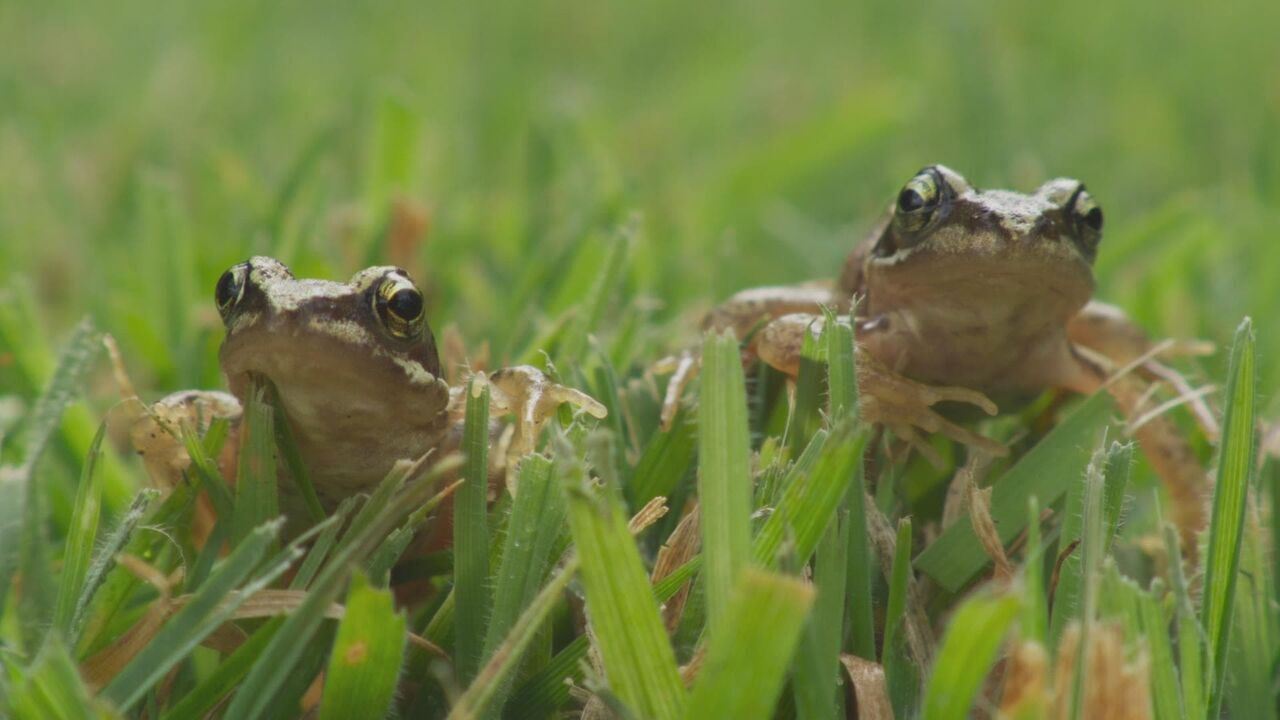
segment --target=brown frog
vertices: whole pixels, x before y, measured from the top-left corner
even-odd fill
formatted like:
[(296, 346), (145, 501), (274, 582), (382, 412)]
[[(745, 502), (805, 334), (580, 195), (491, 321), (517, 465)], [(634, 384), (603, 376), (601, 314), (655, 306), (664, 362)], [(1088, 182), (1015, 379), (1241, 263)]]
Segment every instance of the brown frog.
[[(928, 455), (931, 451), (917, 431), (937, 432), (990, 454), (1005, 454), (1005, 447), (944, 417), (932, 407), (942, 401), (968, 403), (994, 415), (998, 405), (1010, 407), (1053, 387), (1088, 394), (1106, 386), (1129, 415), (1138, 409), (1148, 385), (1132, 373), (1116, 374), (1123, 366), (1138, 365), (1167, 377), (1144, 333), (1117, 309), (1091, 300), (1095, 287), (1092, 266), (1102, 237), (1103, 211), (1080, 181), (1062, 178), (1048, 181), (1032, 193), (977, 189), (955, 171), (937, 164), (920, 170), (900, 191), (887, 215), (849, 255), (837, 281), (752, 289), (740, 292), (708, 314), (706, 329), (732, 329), (765, 362), (794, 377), (804, 336), (820, 326), (822, 306), (853, 317), (863, 417), (886, 426)], [(1166, 417), (1149, 418), (1135, 433), (1174, 500), (1176, 520), (1187, 536), (1204, 525), (1205, 474), (1193, 452)], [(669, 421), (696, 362), (686, 356), (669, 388), (664, 417)]]
[[(371, 490), (399, 459), (417, 459), (433, 449), (439, 457), (459, 446), (466, 386), (450, 387), (444, 380), (434, 337), (427, 323), (424, 296), (403, 269), (388, 266), (363, 269), (345, 283), (295, 277), (284, 264), (270, 257), (254, 257), (227, 270), (217, 282), (214, 299), (227, 331), (218, 357), (232, 394), (183, 391), (159, 401), (152, 416), (176, 421), (195, 412), (235, 418), (254, 374), (272, 381), (310, 478), (327, 510), (352, 494)], [(566, 401), (597, 417), (605, 416), (605, 407), (582, 392), (556, 384), (531, 365), (496, 370), (489, 377), (492, 416), (515, 415), (515, 435), (504, 457), (496, 457), (498, 469), (506, 457), (532, 451), (539, 427)], [(305, 516), (294, 484), (281, 483), (282, 509), (294, 523)], [(186, 458), (180, 449), (169, 462), (178, 467)]]

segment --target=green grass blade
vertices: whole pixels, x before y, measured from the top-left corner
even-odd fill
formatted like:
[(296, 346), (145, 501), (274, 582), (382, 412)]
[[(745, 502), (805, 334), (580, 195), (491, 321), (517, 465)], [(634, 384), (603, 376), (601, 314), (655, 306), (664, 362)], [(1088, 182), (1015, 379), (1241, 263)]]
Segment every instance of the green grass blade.
[(137, 703), (166, 672), (183, 659), (210, 633), (227, 620), (242, 602), (288, 568), (287, 562), (269, 568), (237, 593), (236, 588), (249, 577), (278, 535), (282, 523), (275, 521), (256, 529), (242, 541), (185, 606), (172, 616), (146, 647), (128, 663), (102, 691), (103, 695), (125, 711)]
[(0, 697), (0, 713), (13, 720), (109, 720), (118, 716), (101, 703), (93, 699), (67, 649), (56, 636), (46, 642), (31, 665), (23, 670), (8, 689), (7, 697)]
[(520, 616), (502, 644), (498, 646), (486, 664), (480, 671), (473, 682), (458, 700), (449, 714), (450, 720), (475, 720), (480, 717), (500, 687), (504, 684), (516, 665), (577, 571), (578, 565), (577, 560), (570, 560), (551, 581), (547, 583)]
[(902, 717), (911, 716), (918, 690), (918, 675), (907, 654), (903, 632), (907, 610), (907, 597), (911, 575), (912, 524), (910, 518), (902, 518), (898, 524), (893, 561), (889, 581), (888, 595), (885, 613), (885, 632), (880, 658), (885, 670), (886, 682), (895, 713)]
[(839, 658), (842, 633), (832, 630), (843, 627), (847, 572), (849, 563), (847, 557), (849, 524), (847, 519), (838, 518), (829, 524), (817, 549), (814, 567), (814, 580), (817, 596), (800, 642), (792, 682), (794, 687), (797, 712), (800, 717), (818, 719), (835, 718), (838, 707), (836, 699), (836, 681), (841, 667)]
[(302, 458), (276, 388), (270, 381), (265, 381), (265, 397), (272, 410), (272, 414), (274, 418), (273, 431), (276, 446), (289, 471), (290, 478), (298, 491), (308, 512), (312, 524), (319, 523), (325, 519), (326, 515)]
[(1257, 506), (1250, 502), (1240, 560), (1240, 583), (1236, 593), (1227, 689), (1224, 694), (1230, 713), (1236, 717), (1264, 717), (1275, 710), (1276, 699), (1273, 693), (1273, 680), (1278, 646), (1275, 607), (1271, 593), (1270, 569), (1263, 552), (1266, 540)]
[[(832, 429), (812, 470), (806, 473), (802, 470), (792, 473), (782, 498), (757, 535), (753, 551), (756, 561), (767, 567), (776, 567), (776, 555), (785, 537), (790, 539), (797, 563), (807, 563), (824, 532), (832, 520), (858, 469), (867, 437), (850, 418)], [(813, 437), (820, 438), (821, 431)]]
[(413, 478), (413, 474), (422, 471), (418, 465), (408, 466), (402, 463), (395, 465), (378, 489), (404, 485), (404, 489), (371, 518), (361, 523), (359, 532), (344, 538), (342, 546), (315, 579), (306, 597), (288, 618), (257, 660), (227, 709), (225, 716), (253, 720), (269, 712), (277, 696), (288, 684), (308, 680), (307, 673), (294, 672), (310, 645), (323, 639), (316, 635), (330, 604), (336, 600), (352, 568), (376, 548), (380, 541), (408, 515), (431, 497), (433, 486), (441, 474), (456, 467), (441, 463), (421, 477)]
[[(1003, 542), (1007, 544), (1023, 530), (1027, 521), (1026, 510), (1028, 499), (1034, 495), (1046, 506), (1054, 504), (1072, 484), (1077, 484), (1090, 455), (1087, 449), (1095, 445), (1098, 429), (1108, 421), (1114, 406), (1108, 394), (1101, 392), (1090, 397), (1057, 427), (1021, 458), (994, 486), (990, 510)], [(954, 523), (915, 559), (916, 568), (929, 575), (949, 592), (957, 592), (977, 576), (990, 561), (966, 519)]]
[(814, 599), (814, 588), (796, 579), (750, 568), (743, 573), (725, 621), (725, 631), (711, 637), (702, 671), (690, 698), (684, 717), (693, 720), (708, 718), (766, 718), (772, 715), (805, 620)]
[(730, 332), (720, 335), (708, 334), (703, 345), (699, 418), (699, 494), (702, 511), (701, 526), (703, 542), (708, 628), (713, 636), (720, 631), (738, 575), (751, 558), (751, 531), (750, 526), (752, 482), (749, 466), (749, 451), (744, 383), (737, 339)]
[(848, 506), (849, 536), (847, 582), (848, 648), (854, 654), (872, 662), (876, 661), (875, 646), (876, 631), (873, 608), (873, 583), (878, 571), (870, 541), (866, 511), (867, 494), (865, 486), (863, 465), (860, 461), (853, 471), (845, 502)]
[(235, 507), (232, 524), (231, 541), (233, 545), (238, 544), (258, 527), (279, 515), (278, 503), (276, 446), (274, 438), (274, 410), (265, 400), (263, 386), (251, 381), (240, 427), (240, 446), (237, 471)]
[(117, 557), (133, 536), (134, 532), (144, 517), (152, 501), (160, 495), (159, 491), (154, 489), (145, 489), (138, 492), (133, 501), (101, 546), (97, 550), (85, 576), (83, 587), (78, 598), (68, 637), (80, 637), (79, 647), (83, 648), (85, 639), (94, 633), (89, 633), (80, 638), (81, 631), (85, 626), (90, 606), (96, 594), (106, 581), (109, 573), (115, 566)]
[(563, 493), (553, 480), (551, 459), (541, 455), (529, 455), (522, 460), (519, 469), (519, 492), (514, 500), (504, 539), (501, 560), (495, 576), (494, 604), (484, 645), (484, 655), (488, 657), (507, 634), (521, 612), (535, 596), (550, 565), (552, 549), (564, 524), (565, 511)]
[(1241, 547), (1243, 539), (1247, 495), (1254, 468), (1256, 369), (1255, 337), (1251, 320), (1246, 318), (1237, 329), (1232, 349), (1226, 393), (1222, 440), (1212, 511), (1201, 620), (1208, 641), (1207, 656), (1210, 674), (1208, 711), (1216, 715), (1222, 704)]
[(487, 523), (489, 417), (490, 387), (473, 380), (468, 384), (463, 445), (465, 463), (463, 476), (465, 481), (455, 493), (453, 532), (454, 557), (455, 631), (455, 669), (460, 682), (470, 683), (481, 664), (485, 637), (485, 629), (491, 606), (489, 584), (490, 564), (490, 547)]
[(829, 412), (832, 422), (837, 421), (848, 413), (857, 413), (858, 392), (856, 377), (853, 330), (847, 321), (838, 321), (837, 316), (828, 309), (824, 309), (824, 328), (822, 339), (825, 344), (828, 369), (827, 378), (829, 398)]
[(373, 588), (362, 573), (356, 572), (353, 577), (329, 661), (319, 720), (332, 720), (357, 717), (383, 718), (390, 706), (395, 689), (407, 638), (405, 617), (395, 610), (390, 591)]
[(218, 664), (217, 668), (196, 687), (162, 715), (160, 720), (179, 720), (206, 716), (248, 673), (253, 664), (284, 622), (284, 617), (275, 617), (257, 629), (241, 646)]
[(963, 720), (969, 717), (975, 696), (982, 685), (1009, 628), (1019, 613), (1019, 601), (1015, 595), (992, 596), (980, 595), (966, 601), (951, 618), (933, 667), (925, 693), (922, 717), (926, 720)]
[(1162, 527), (1164, 543), (1169, 560), (1169, 568), (1178, 652), (1178, 666), (1181, 683), (1181, 698), (1186, 717), (1200, 718), (1206, 715), (1206, 699), (1204, 663), (1205, 634), (1197, 616), (1190, 590), (1182, 569), (1181, 543), (1177, 530), (1169, 523)]
[(1046, 592), (1043, 575), (1044, 563), (1040, 513), (1038, 499), (1033, 496), (1028, 502), (1028, 529), (1024, 571), (1024, 599), (1023, 614), (1019, 630), (1022, 639), (1047, 647), (1048, 629), (1048, 616)]
[(568, 519), (582, 568), (582, 582), (586, 592), (587, 610), (610, 687), (619, 698), (641, 716), (658, 720), (679, 717), (685, 702), (685, 692), (678, 675), (675, 658), (637, 548), (620, 508), (608, 496), (594, 492), (586, 486), (585, 472), (579, 460), (566, 458), (557, 454), (557, 466), (564, 466), (562, 473), (568, 495)]
[(85, 581), (93, 554), (101, 512), (102, 487), (94, 471), (102, 453), (101, 448), (106, 428), (105, 422), (100, 427), (83, 466), (68, 533), (64, 546), (62, 569), (54, 614), (52, 626), (69, 639), (77, 607), (86, 588)]
[(690, 416), (689, 410), (682, 408), (676, 415), (670, 432), (656, 428), (636, 465), (626, 489), (630, 508), (636, 510), (656, 496), (670, 497), (686, 474), (693, 460), (698, 442), (698, 427), (696, 418)]

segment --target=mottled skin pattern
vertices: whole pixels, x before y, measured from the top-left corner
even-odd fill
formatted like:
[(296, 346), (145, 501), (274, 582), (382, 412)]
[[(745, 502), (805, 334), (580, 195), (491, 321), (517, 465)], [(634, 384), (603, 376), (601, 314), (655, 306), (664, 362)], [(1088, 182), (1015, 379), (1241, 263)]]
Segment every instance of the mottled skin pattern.
[[(1108, 379), (1113, 370), (1141, 357), (1152, 347), (1145, 335), (1117, 309), (1091, 300), (1094, 289), (1092, 266), (1101, 239), (1102, 211), (1077, 180), (1054, 179), (1030, 194), (976, 189), (957, 173), (941, 165), (923, 169), (902, 190), (885, 219), (850, 254), (837, 281), (745, 290), (711, 312), (704, 325), (712, 329), (732, 328), (741, 338), (757, 327), (749, 347), (770, 365), (794, 376), (804, 335), (820, 326), (822, 305), (847, 315), (858, 298), (854, 317), (864, 418), (884, 424), (924, 451), (916, 431), (937, 432), (988, 452), (1003, 453), (1005, 448), (947, 420), (929, 407), (940, 401), (965, 401), (994, 414), (996, 406), (1013, 407), (1051, 387), (1089, 394), (1105, 385), (1126, 412), (1134, 413), (1148, 384), (1133, 375)], [(1204, 524), (1206, 477), (1196, 457), (1170, 421), (1157, 417), (1135, 433), (1152, 463), (1164, 479), (1175, 503), (1175, 516), (1187, 539)]]

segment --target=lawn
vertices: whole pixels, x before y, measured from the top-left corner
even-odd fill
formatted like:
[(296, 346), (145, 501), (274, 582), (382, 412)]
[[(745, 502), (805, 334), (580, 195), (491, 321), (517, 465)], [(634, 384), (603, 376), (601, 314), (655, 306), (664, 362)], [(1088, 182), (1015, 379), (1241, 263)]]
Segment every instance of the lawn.
[[(1280, 329), (1272, 319), (1280, 288), (1280, 3), (567, 3), (116, 3), (0, 2), (0, 716), (290, 717), (318, 707), (319, 716), (845, 717), (887, 717), (954, 718), (1000, 706), (1008, 717), (1103, 717), (1141, 707), (1153, 717), (1274, 716), (1280, 641), (1273, 508), (1280, 507), (1275, 462), (1255, 463), (1253, 423), (1280, 415)], [(1223, 438), (1207, 441), (1183, 406), (1169, 412), (1218, 486), (1198, 562), (1181, 565), (1162, 486), (1103, 395), (1048, 411), (1049, 398), (977, 426), (1015, 449), (979, 477), (957, 522), (942, 512), (964, 450), (934, 438), (943, 467), (904, 454), (856, 420), (849, 339), (832, 330), (814, 344), (790, 406), (780, 376), (737, 364), (734, 343), (699, 333), (702, 314), (737, 289), (830, 277), (918, 168), (939, 161), (981, 186), (1030, 191), (1052, 176), (1080, 177), (1107, 214), (1096, 266), (1099, 297), (1122, 307), (1155, 337), (1211, 340), (1213, 356), (1172, 360), (1220, 415)], [(221, 448), (222, 430), (184, 438), (197, 460), (182, 491), (153, 494), (143, 465), (116, 433), (96, 433), (120, 397), (99, 338), (109, 333), (144, 401), (187, 388), (225, 389), (216, 353), (224, 331), (212, 298), (220, 273), (253, 254), (280, 257), (300, 276), (343, 280), (366, 265), (399, 264), (424, 288), (428, 323), (479, 369), (531, 362), (606, 403), (605, 421), (563, 411), (519, 473), (522, 492), (486, 503), (475, 482), (458, 492), (461, 545), (391, 567), (423, 515), (406, 515), (438, 490), (433, 473), (401, 475), (296, 546), (272, 524), (266, 475), (225, 488), (204, 456)], [(650, 371), (660, 357), (701, 346), (706, 365), (671, 433), (657, 427), (664, 377)], [(197, 488), (222, 498), (221, 546), (210, 547), (194, 532)], [(407, 575), (431, 591), (397, 609), (386, 585)], [(274, 468), (272, 434), (259, 428), (242, 442)], [(1136, 705), (1098, 699), (1104, 678)], [(669, 512), (646, 523), (642, 507), (661, 496)], [(700, 529), (679, 520), (700, 501)], [(1017, 675), (1041, 668), (1041, 685)]]

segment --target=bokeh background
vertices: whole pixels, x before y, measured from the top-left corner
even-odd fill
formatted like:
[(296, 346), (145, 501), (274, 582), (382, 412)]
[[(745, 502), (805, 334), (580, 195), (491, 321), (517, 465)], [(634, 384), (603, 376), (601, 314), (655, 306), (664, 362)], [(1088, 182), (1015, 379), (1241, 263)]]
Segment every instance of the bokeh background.
[[(1125, 306), (1155, 333), (1225, 341), (1245, 313), (1257, 318), (1268, 398), (1278, 385), (1280, 265), (1280, 2), (1252, 2), (674, 2), (267, 3), (37, 2), (6, 0), (0, 4), (0, 311), (0, 393), (29, 396), (59, 339), (87, 312), (118, 337), (138, 382), (150, 393), (219, 383), (214, 352), (221, 333), (210, 299), (219, 272), (252, 253), (274, 253), (305, 274), (342, 278), (371, 262), (402, 261), (430, 289), (432, 325), (456, 323), (470, 343), (489, 340), (497, 361), (520, 353), (576, 302), (619, 225), (638, 223), (624, 266), (626, 292), (620, 298), (659, 342), (633, 344), (649, 353), (683, 341), (699, 311), (741, 287), (829, 276), (903, 182), (924, 164), (943, 161), (979, 184), (1028, 190), (1057, 174), (1083, 178), (1106, 211), (1107, 227), (1098, 263), (1102, 297)], [(396, 207), (411, 231), (395, 240)]]

